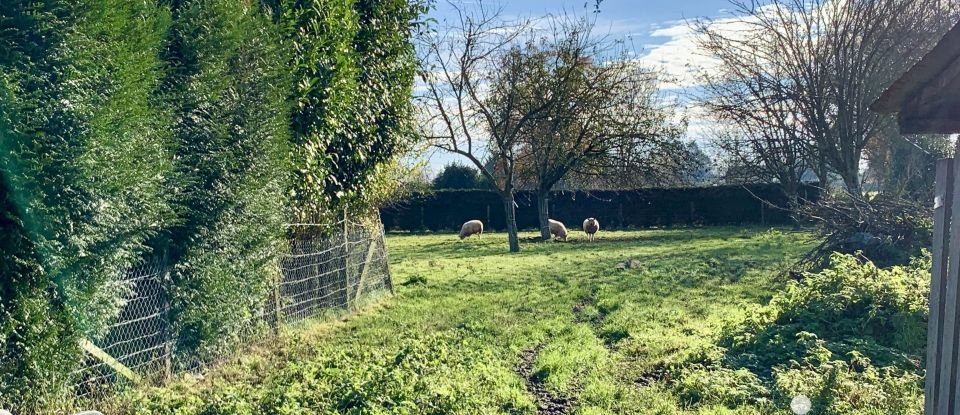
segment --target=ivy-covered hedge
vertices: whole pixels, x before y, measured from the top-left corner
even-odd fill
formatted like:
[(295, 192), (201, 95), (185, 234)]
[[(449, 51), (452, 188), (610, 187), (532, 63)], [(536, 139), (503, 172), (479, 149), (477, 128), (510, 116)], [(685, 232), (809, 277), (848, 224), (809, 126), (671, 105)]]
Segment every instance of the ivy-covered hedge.
[[(751, 185), (746, 187), (740, 186), (719, 186), (698, 188), (646, 189), (627, 191), (554, 192), (551, 196), (550, 217), (565, 223), (569, 228), (578, 229), (585, 218), (596, 217), (605, 229), (666, 226), (745, 224), (759, 224), (780, 225), (794, 223), (788, 210), (774, 207), (788, 206), (787, 199), (777, 185)], [(491, 190), (445, 190), (417, 195), (381, 209), (381, 217), (386, 229), (400, 231), (426, 231), (457, 230), (466, 220), (481, 219), (487, 229), (505, 230), (504, 214), (499, 196)], [(516, 196), (517, 205), (517, 223), (520, 229), (538, 228), (537, 207), (534, 192), (518, 192)], [(816, 200), (819, 194), (817, 188), (807, 187), (800, 192), (808, 200)]]
[(305, 217), (321, 219), (349, 202), (352, 209), (366, 209), (364, 202), (377, 198), (366, 189), (410, 141), (409, 116), (414, 63), (409, 30), (423, 6), (401, 0), (5, 0), (0, 1), (0, 236), (0, 406), (23, 414), (61, 406), (71, 397), (69, 373), (81, 362), (77, 339), (98, 336), (117, 311), (120, 272), (150, 257), (163, 256), (173, 267), (170, 295), (179, 354), (191, 358), (214, 352), (238, 334), (238, 323), (264, 306), (265, 285), (286, 242), (284, 222)]

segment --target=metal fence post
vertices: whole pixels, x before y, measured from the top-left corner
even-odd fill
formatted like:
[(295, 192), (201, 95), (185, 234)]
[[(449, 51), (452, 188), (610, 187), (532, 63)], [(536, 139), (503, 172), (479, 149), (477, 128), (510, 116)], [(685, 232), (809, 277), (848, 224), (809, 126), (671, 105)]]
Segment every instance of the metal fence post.
[(343, 278), (344, 284), (343, 288), (344, 294), (344, 307), (349, 310), (351, 306), (351, 296), (350, 289), (351, 285), (350, 276), (350, 258), (351, 254), (350, 249), (349, 231), (348, 212), (346, 206), (343, 210), (343, 244), (344, 248), (343, 253), (343, 261), (344, 267)]
[(168, 263), (168, 253), (165, 249), (161, 260), (161, 264), (163, 271), (160, 275), (159, 287), (162, 287), (163, 314), (162, 323), (163, 331), (162, 340), (164, 343), (163, 382), (169, 382), (173, 377), (173, 345), (174, 341), (173, 334), (173, 320), (171, 310), (171, 282), (170, 267)]

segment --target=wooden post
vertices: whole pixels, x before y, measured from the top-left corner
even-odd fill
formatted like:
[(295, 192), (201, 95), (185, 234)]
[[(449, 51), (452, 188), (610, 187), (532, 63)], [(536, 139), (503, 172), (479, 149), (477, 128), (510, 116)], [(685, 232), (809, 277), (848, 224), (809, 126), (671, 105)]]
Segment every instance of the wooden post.
[(362, 293), (363, 284), (370, 269), (369, 264), (372, 260), (377, 248), (377, 242), (373, 234), (371, 232), (367, 253), (364, 262), (360, 265), (359, 280), (358, 280), (356, 293), (354, 297), (354, 304), (358, 304)]
[(960, 220), (951, 220), (960, 216), (957, 210), (960, 206), (960, 192), (955, 192), (956, 176), (960, 171), (956, 165), (956, 159), (940, 160), (937, 164), (936, 176), (933, 249), (932, 256), (933, 263), (928, 326), (927, 364), (925, 414), (951, 414), (958, 408), (954, 401), (956, 382), (958, 330), (956, 326), (958, 322), (958, 281), (957, 274), (960, 263), (959, 243), (951, 241), (952, 237), (960, 236)]
[(486, 222), (483, 224), (488, 227), (491, 226), (491, 208), (490, 204), (487, 204), (486, 209)]
[(384, 270), (386, 274), (385, 277), (385, 282), (391, 294), (391, 295), (395, 295), (395, 291), (394, 286), (392, 282), (392, 276), (390, 272), (388, 254), (388, 250), (386, 245), (385, 234), (385, 230), (381, 222), (379, 228), (380, 235), (378, 240), (373, 242), (382, 244), (380, 247), (382, 248), (383, 252), (382, 258)]
[(79, 344), (81, 348), (91, 355), (95, 357), (112, 369), (118, 374), (136, 384), (141, 384), (141, 379), (139, 375), (106, 352), (98, 347), (88, 340), (84, 338), (79, 340)]
[(760, 213), (761, 225), (764, 226), (766, 225), (765, 214), (765, 202), (762, 200), (760, 200)]
[(274, 281), (272, 293), (273, 297), (274, 313), (274, 334), (279, 334), (283, 321), (283, 315), (280, 289), (284, 279), (282, 263), (279, 263), (277, 267), (277, 274)]

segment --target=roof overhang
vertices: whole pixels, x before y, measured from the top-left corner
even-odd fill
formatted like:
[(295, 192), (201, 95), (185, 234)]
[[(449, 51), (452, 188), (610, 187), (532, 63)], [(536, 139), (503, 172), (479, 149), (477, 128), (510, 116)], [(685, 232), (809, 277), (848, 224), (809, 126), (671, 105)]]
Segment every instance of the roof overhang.
[(870, 108), (881, 113), (897, 113), (901, 132), (908, 134), (935, 133), (947, 134), (960, 132), (960, 23), (952, 28), (936, 46), (905, 74), (892, 84)]

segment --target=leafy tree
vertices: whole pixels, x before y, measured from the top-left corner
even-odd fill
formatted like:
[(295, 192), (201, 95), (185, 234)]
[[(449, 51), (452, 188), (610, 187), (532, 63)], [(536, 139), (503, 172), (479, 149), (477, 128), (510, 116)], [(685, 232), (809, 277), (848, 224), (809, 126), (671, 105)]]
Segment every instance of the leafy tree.
[[(526, 81), (512, 86), (524, 90), (534, 103), (550, 103), (549, 107), (529, 120), (523, 131), (517, 157), (520, 177), (530, 181), (536, 190), (541, 236), (545, 240), (550, 239), (548, 206), (550, 191), (568, 175), (602, 171), (601, 167), (607, 165), (623, 165), (637, 172), (645, 170), (651, 165), (654, 154), (682, 156), (689, 153), (682, 151), (660, 152), (665, 147), (682, 147), (666, 112), (656, 101), (656, 76), (630, 59), (630, 50), (593, 34), (595, 21), (589, 18), (562, 16), (550, 20), (550, 30), (512, 51), (516, 59), (524, 64), (503, 67), (527, 72), (527, 74), (510, 74), (499, 79), (520, 79)], [(672, 164), (678, 167), (687, 164), (678, 160)]]
[(544, 114), (553, 101), (536, 102), (526, 89), (518, 87), (528, 81), (524, 77), (536, 76), (516, 52), (512, 45), (529, 27), (528, 22), (503, 22), (500, 12), (481, 2), (475, 10), (465, 10), (455, 6), (460, 19), (450, 27), (424, 33), (419, 40), (422, 42), (419, 73), (426, 91), (416, 98), (426, 117), (423, 135), (431, 140), (437, 148), (463, 157), (472, 162), (494, 186), (503, 203), (507, 226), (509, 250), (516, 253), (520, 249), (515, 213), (516, 167), (517, 148), (521, 143), (522, 132), (532, 118)]
[(474, 189), (483, 188), (485, 183), (479, 173), (476, 169), (459, 163), (452, 163), (444, 167), (444, 168), (433, 181), (433, 188), (437, 190), (448, 189)]

